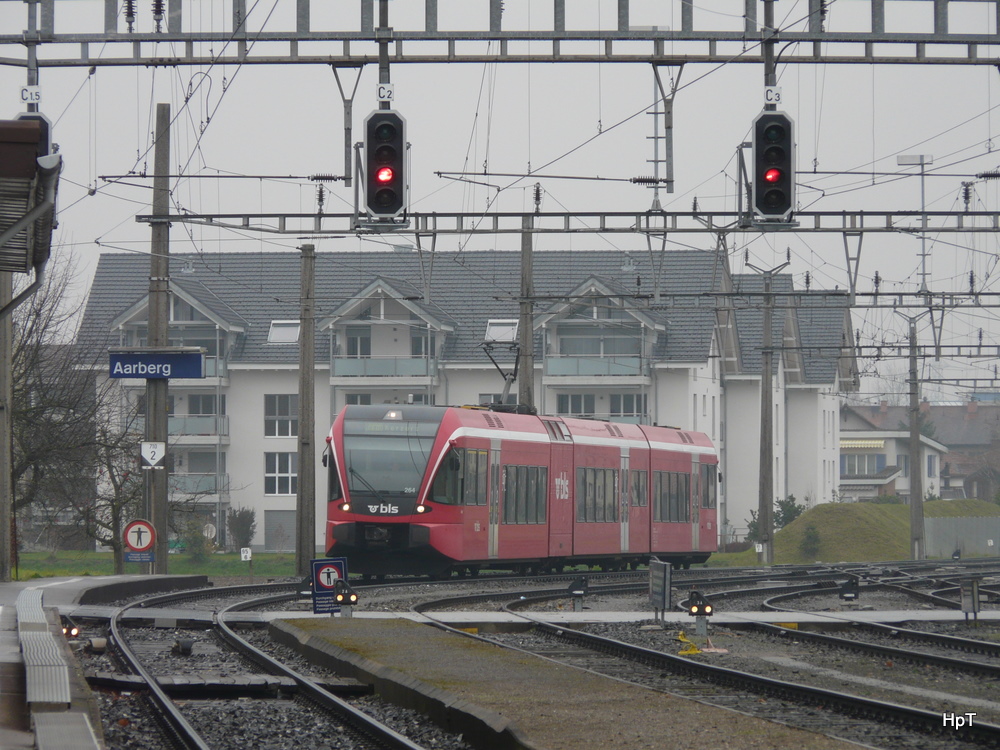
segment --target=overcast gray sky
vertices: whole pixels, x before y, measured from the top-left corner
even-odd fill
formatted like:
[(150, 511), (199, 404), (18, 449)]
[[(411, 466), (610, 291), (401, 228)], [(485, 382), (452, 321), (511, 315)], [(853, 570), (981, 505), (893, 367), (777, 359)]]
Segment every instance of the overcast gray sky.
[[(41, 70), (42, 111), (56, 123), (54, 133), (67, 163), (60, 189), (59, 242), (82, 262), (84, 288), (102, 250), (149, 253), (149, 227), (135, 223), (135, 214), (149, 212), (149, 180), (110, 184), (99, 177), (152, 169), (151, 134), (156, 103), (170, 102), (175, 119), (172, 164), (186, 176), (173, 184), (174, 206), (199, 213), (316, 210), (316, 185), (306, 180), (235, 180), (193, 179), (215, 174), (304, 175), (343, 172), (343, 108), (334, 75), (327, 66), (216, 66), (209, 68), (48, 68)], [(531, 210), (534, 182), (542, 183), (545, 211), (632, 210), (649, 208), (652, 191), (623, 182), (549, 179), (546, 175), (623, 178), (651, 174), (653, 74), (646, 64), (532, 64), (394, 65), (395, 107), (407, 117), (412, 159), (411, 206), (417, 211)], [(921, 189), (917, 177), (898, 180), (846, 172), (899, 172), (896, 155), (924, 153), (935, 157), (926, 182), (926, 205), (931, 210), (961, 210), (961, 182), (998, 167), (1000, 76), (991, 66), (778, 65), (784, 108), (797, 122), (799, 203), (803, 210), (918, 209)], [(738, 150), (763, 102), (762, 65), (685, 65), (676, 97), (674, 138), (676, 193), (659, 195), (666, 210), (689, 210), (695, 198), (704, 210), (735, 209)], [(801, 288), (809, 271), (813, 288), (846, 288), (844, 243), (840, 235), (744, 232), (730, 235), (733, 270), (743, 272), (745, 251), (755, 267), (777, 267), (791, 250), (790, 271)], [(970, 270), (986, 291), (996, 291), (998, 249), (993, 235), (936, 234), (927, 239), (933, 290), (966, 290)], [(867, 291), (877, 270), (884, 291), (914, 291), (920, 283), (919, 238), (881, 234), (864, 239), (860, 288)], [(294, 250), (298, 238), (173, 225), (171, 251)], [(1000, 343), (1000, 325), (993, 310), (971, 309), (947, 313), (943, 343), (970, 343), (983, 327), (986, 343)], [(56, 0), (56, 31), (100, 31), (103, 27), (103, 1)], [(641, 235), (538, 237), (536, 248), (611, 248), (647, 252)], [(568, 0), (568, 27), (614, 28), (617, 0)], [(441, 28), (483, 28), (488, 8), (485, 0), (439, 0)], [(696, 2), (695, 25), (718, 30), (742, 28), (743, 0)], [(183, 3), (188, 30), (219, 31), (227, 27), (232, 3), (202, 0)], [(295, 0), (248, 0), (250, 29), (290, 29)], [(931, 30), (932, 2), (886, 2), (888, 30)], [(898, 314), (868, 311), (854, 316), (864, 343), (898, 339), (906, 326)], [(550, 2), (506, 0), (504, 29), (548, 27)], [(948, 19), (953, 31), (996, 29), (995, 4), (965, 3), (954, 7)], [(313, 28), (356, 28), (357, 1), (313, 2)], [(632, 1), (633, 25), (679, 26), (680, 2)], [(833, 30), (866, 30), (868, 4), (836, 0), (828, 5), (827, 27)], [(376, 107), (377, 68), (362, 70), (354, 106), (354, 140), (361, 140), (363, 116)], [(437, 249), (518, 249), (517, 236), (441, 237)], [(25, 69), (0, 65), (3, 118), (18, 113)], [(391, 0), (390, 24), (398, 28), (422, 28), (424, 0)], [(899, 392), (905, 366), (882, 361), (865, 391)], [(20, 0), (0, 0), (0, 34), (26, 29), (26, 4)], [(783, 0), (774, 6), (779, 27), (801, 28), (808, 4)], [(998, 210), (997, 185), (979, 180), (972, 188), (972, 209)], [(352, 238), (318, 240), (318, 250), (377, 248), (386, 238)], [(523, 178), (481, 177), (478, 184), (440, 178), (434, 173), (468, 171), (526, 174), (530, 169), (540, 172)], [(350, 210), (354, 192), (335, 183), (326, 197), (327, 212)], [(711, 235), (672, 235), (667, 247), (714, 247)], [(950, 363), (949, 372), (990, 376), (994, 361)], [(140, 30), (150, 28), (150, 1), (137, 0)], [(22, 58), (24, 49), (7, 47), (0, 56)], [(343, 70), (342, 81), (349, 91), (356, 73)], [(114, 54), (91, 45), (91, 55)], [(921, 341), (932, 340), (923, 320)]]

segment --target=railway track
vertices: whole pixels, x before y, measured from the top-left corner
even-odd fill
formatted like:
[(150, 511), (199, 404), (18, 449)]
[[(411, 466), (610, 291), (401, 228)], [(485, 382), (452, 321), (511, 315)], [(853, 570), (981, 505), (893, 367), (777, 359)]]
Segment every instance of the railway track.
[[(96, 684), (134, 703), (128, 722), (141, 722), (141, 729), (129, 741), (109, 739), (109, 747), (177, 748), (200, 750), (258, 747), (278, 748), (327, 747), (354, 750), (425, 750), (425, 746), (417, 743), (331, 692), (336, 676), (302, 674), (256, 647), (232, 623), (240, 610), (255, 609), (298, 597), (296, 583), (275, 588), (239, 587), (230, 590), (214, 589), (146, 598), (118, 609), (110, 620), (108, 643), (119, 675), (91, 679)], [(153, 626), (125, 625), (126, 618), (134, 622), (136, 609), (147, 611)], [(213, 615), (207, 621), (202, 610), (210, 598)], [(165, 616), (163, 606), (172, 605), (173, 616)], [(348, 686), (355, 693), (361, 686)]]
[[(909, 708), (892, 701), (861, 700), (840, 690), (808, 689), (784, 679), (730, 670), (735, 676), (701, 671), (705, 665), (667, 653), (677, 642), (660, 649), (624, 644), (625, 638), (604, 638), (536, 624), (531, 634), (502, 636), (510, 645), (648, 687), (877, 747), (940, 750), (975, 747), (1000, 747), (1000, 729), (978, 712), (971, 727), (942, 728), (942, 711)], [(237, 730), (260, 722), (277, 728), (286, 717), (296, 716), (296, 742), (286, 745), (272, 743), (274, 747), (312, 746), (301, 739), (299, 728), (312, 724), (315, 700), (309, 697), (308, 683), (319, 683), (319, 691), (329, 693), (332, 680), (328, 676), (302, 675), (303, 682), (272, 664), (267, 656), (240, 656), (233, 670), (241, 684), (210, 696), (205, 689), (182, 691), (162, 675), (151, 674), (153, 683), (168, 682), (164, 705), (182, 703), (181, 719), (162, 718), (154, 687), (136, 686), (119, 690), (115, 701), (123, 702), (128, 695), (142, 705), (130, 715), (151, 725), (163, 726), (161, 744), (113, 744), (108, 747), (255, 747), (262, 738), (255, 733), (252, 742), (237, 738)], [(145, 611), (152, 626), (163, 607), (192, 609), (192, 622), (206, 609), (216, 614), (193, 628), (176, 627), (153, 645), (139, 645), (136, 650), (163, 656), (183, 640), (191, 641), (192, 654), (242, 651), (239, 641), (256, 640), (262, 652), (267, 638), (238, 626), (238, 609), (264, 608), (278, 600), (296, 597), (297, 582), (276, 593), (272, 587), (253, 587), (217, 588), (153, 597), (121, 609), (122, 619), (136, 620), (136, 611)], [(510, 594), (510, 587), (526, 579), (505, 578), (455, 579), (445, 586), (476, 587), (481, 593), (440, 599), (440, 583), (413, 582), (363, 588), (365, 602), (378, 601), (378, 591), (387, 591), (386, 600), (417, 600), (416, 611), (516, 599), (521, 606), (567, 596), (565, 583), (576, 576), (566, 575), (530, 578), (532, 590)], [(813, 595), (844, 575), (868, 576), (864, 569), (823, 568), (788, 571), (677, 571), (675, 584), (731, 592), (733, 604), (747, 591), (745, 602), (789, 593), (794, 584), (806, 595)], [(645, 575), (591, 574), (592, 593), (626, 594), (646, 589)], [(877, 636), (894, 644), (914, 642), (916, 638), (893, 628)], [(922, 570), (886, 576), (882, 580), (911, 580), (927, 574)], [(221, 737), (204, 737), (217, 729), (222, 715), (232, 728)], [(180, 740), (186, 721), (201, 739)], [(326, 718), (318, 732), (328, 742), (333, 719)], [(933, 645), (932, 650), (949, 648), (952, 654), (963, 652), (954, 641), (948, 646)], [(997, 680), (991, 664), (977, 679)], [(240, 709), (253, 705), (252, 716), (243, 718)], [(125, 636), (141, 633), (143, 629), (125, 628)], [(625, 582), (597, 587), (596, 580)], [(615, 650), (637, 648), (630, 656)], [(171, 654), (167, 660), (176, 664), (180, 656)], [(264, 718), (272, 707), (278, 712), (271, 718)], [(336, 735), (348, 735), (350, 730), (335, 730)], [(389, 747), (394, 745), (360, 745), (356, 747)], [(597, 639), (582, 643), (577, 637)], [(768, 586), (780, 578), (782, 585)]]
[[(651, 648), (593, 632), (579, 632), (534, 618), (520, 610), (566, 595), (565, 591), (511, 593), (504, 608), (532, 622), (531, 632), (491, 636), (488, 640), (562, 663), (640, 685), (869, 746), (895, 749), (903, 747), (914, 750), (951, 750), (961, 748), (1000, 748), (1000, 725), (962, 714), (954, 716), (956, 727), (944, 722), (948, 711), (930, 710), (901, 702), (897, 691), (897, 700), (878, 699), (846, 690), (823, 688), (784, 676), (778, 678), (740, 669), (732, 669), (695, 658), (674, 654), (683, 645), (667, 637), (659, 626), (650, 626), (645, 632), (662, 638), (659, 648)], [(413, 609), (422, 613), (449, 607), (466, 606), (483, 597), (470, 596), (426, 603)], [(908, 659), (939, 668), (945, 663), (943, 657), (906, 654)], [(972, 669), (980, 677), (983, 669), (994, 669), (953, 660), (947, 667), (952, 670)], [(880, 649), (873, 645), (869, 649), (876, 659)], [(628, 586), (617, 586), (618, 591), (626, 591)], [(631, 623), (631, 630), (644, 632)]]

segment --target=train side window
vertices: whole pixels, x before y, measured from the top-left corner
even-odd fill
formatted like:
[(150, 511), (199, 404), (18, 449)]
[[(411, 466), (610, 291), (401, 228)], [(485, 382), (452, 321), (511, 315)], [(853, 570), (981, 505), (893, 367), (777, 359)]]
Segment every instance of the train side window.
[(635, 507), (646, 507), (648, 504), (647, 482), (648, 478), (646, 470), (634, 470), (630, 472), (631, 486), (631, 505)]
[(487, 503), (487, 495), (489, 463), (488, 452), (484, 450), (476, 452), (479, 454), (478, 465), (478, 476), (477, 489), (475, 501), (475, 505), (485, 506)]
[(606, 469), (605, 520), (608, 522), (618, 522), (618, 493), (621, 491), (618, 483), (618, 470), (614, 469)]
[(334, 461), (331, 454), (328, 460), (328, 499), (331, 503), (342, 498), (342, 494), (338, 471), (336, 461)]
[(717, 466), (713, 464), (703, 464), (701, 467), (701, 507), (707, 509), (713, 509), (717, 507)]
[(517, 472), (515, 466), (505, 466), (504, 471), (505, 479), (504, 486), (503, 507), (502, 511), (503, 517), (503, 523), (512, 524), (516, 522), (516, 498), (518, 493), (517, 480)]
[(595, 494), (594, 513), (587, 519), (595, 521), (602, 522), (605, 520), (605, 511), (607, 490), (606, 485), (606, 472), (599, 470), (594, 472), (595, 476)]
[(575, 493), (576, 497), (576, 522), (582, 522), (585, 520), (586, 475), (585, 468), (577, 468), (576, 473)]
[(586, 477), (586, 486), (585, 509), (584, 521), (592, 521), (596, 516), (595, 504), (596, 492), (596, 479), (594, 469), (585, 469)]
[(530, 466), (524, 467), (526, 476), (524, 498), (524, 513), (523, 518), (519, 515), (518, 523), (534, 523), (537, 499), (537, 467)]
[(538, 472), (536, 509), (534, 522), (538, 524), (542, 524), (546, 523), (547, 509), (547, 467), (536, 467)]
[(488, 465), (488, 455), (486, 451), (469, 449), (465, 451), (465, 466), (463, 496), (463, 503), (468, 506), (485, 505), (487, 493)]
[(664, 479), (664, 472), (655, 471), (653, 475), (652, 499), (653, 505), (653, 522), (662, 522), (664, 519), (663, 510), (664, 487), (663, 489)]
[(678, 520), (678, 506), (679, 502), (678, 475), (674, 472), (667, 473), (667, 482), (668, 486), (667, 493), (667, 512), (663, 520), (669, 522), (674, 522)]
[(445, 456), (432, 484), (432, 500), (440, 504), (456, 505), (461, 503), (463, 494), (462, 489), (463, 481), (464, 449), (451, 448)]
[(678, 517), (676, 521), (686, 523), (690, 521), (690, 505), (691, 501), (690, 480), (690, 475), (686, 474), (678, 474)]
[(528, 483), (528, 466), (516, 466), (518, 481), (517, 480), (518, 490), (516, 497), (516, 509), (515, 522), (519, 524), (526, 524), (527, 514), (527, 501), (529, 492)]
[(502, 519), (503, 524), (541, 524), (546, 522), (547, 467), (520, 465), (509, 465), (504, 467), (504, 485)]

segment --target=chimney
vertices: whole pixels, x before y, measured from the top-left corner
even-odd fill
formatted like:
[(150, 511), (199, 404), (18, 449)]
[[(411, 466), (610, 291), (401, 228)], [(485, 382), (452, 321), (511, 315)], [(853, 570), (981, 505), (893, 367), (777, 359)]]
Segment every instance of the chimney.
[(879, 406), (879, 410), (882, 414), (887, 413), (888, 407), (888, 400), (881, 400)]
[(930, 406), (929, 402), (926, 397), (921, 401), (919, 408), (921, 414), (925, 414), (929, 413)]
[(976, 414), (978, 410), (978, 400), (974, 399), (970, 399), (967, 405), (967, 411), (966, 418), (969, 419), (973, 418)]

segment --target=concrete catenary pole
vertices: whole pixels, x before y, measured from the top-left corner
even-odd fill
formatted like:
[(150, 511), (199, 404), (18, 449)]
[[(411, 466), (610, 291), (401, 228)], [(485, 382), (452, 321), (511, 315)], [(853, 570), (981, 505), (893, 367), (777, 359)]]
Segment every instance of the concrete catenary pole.
[(315, 350), (315, 247), (311, 244), (303, 244), (301, 248), (300, 316), (300, 346), (298, 411), (298, 473), (296, 505), (297, 536), (296, 551), (296, 569), (299, 576), (311, 575), (311, 561), (315, 555), (316, 485), (315, 476)]
[[(16, 552), (16, 536), (14, 528), (11, 439), (11, 412), (12, 390), (11, 366), (13, 345), (11, 315), (0, 317), (0, 354), (3, 358), (0, 364), (0, 536), (0, 582), (10, 582), (12, 578), (12, 562)], [(0, 305), (7, 305), (12, 299), (12, 273), (0, 273)]]
[(922, 480), (920, 414), (916, 320), (912, 318), (909, 321), (909, 432), (910, 524), (911, 556), (913, 560), (925, 560), (923, 500), (923, 485)]
[(519, 335), (519, 355), (521, 359), (518, 382), (518, 403), (527, 407), (534, 407), (533, 381), (534, 373), (533, 320), (532, 308), (533, 282), (532, 233), (533, 219), (531, 215), (525, 215), (522, 220), (521, 265), (521, 296), (518, 327)]
[[(158, 103), (156, 112), (154, 164), (149, 291), (148, 346), (162, 349), (169, 346), (169, 224), (165, 217), (169, 215), (170, 130), (171, 110), (169, 103)], [(147, 471), (148, 478), (149, 518), (156, 532), (154, 551), (153, 573), (166, 575), (168, 566), (168, 462), (164, 460), (164, 468)], [(165, 379), (146, 379), (146, 441), (168, 444), (168, 397), (169, 381)]]

